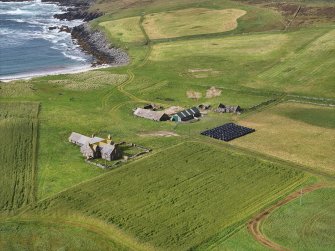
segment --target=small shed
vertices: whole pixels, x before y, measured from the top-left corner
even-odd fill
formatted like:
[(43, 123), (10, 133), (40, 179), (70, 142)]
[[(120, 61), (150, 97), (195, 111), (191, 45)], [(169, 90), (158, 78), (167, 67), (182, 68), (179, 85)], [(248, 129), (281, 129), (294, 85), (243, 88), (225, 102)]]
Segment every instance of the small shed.
[(221, 103), (220, 103), (217, 109), (216, 108), (216, 112), (223, 113), (240, 113), (242, 110), (240, 106), (235, 106), (225, 105)]
[(134, 113), (134, 115), (140, 117), (156, 121), (166, 121), (170, 119), (170, 118), (166, 113), (162, 112), (147, 110), (148, 109), (137, 108)]
[(159, 105), (152, 103), (151, 104), (147, 104), (142, 108), (149, 110), (156, 111), (161, 109), (163, 108)]
[(176, 114), (172, 116), (171, 120), (174, 121), (179, 122), (184, 121), (188, 121), (198, 117), (201, 117), (201, 114), (198, 108), (196, 107), (192, 107), (194, 108), (187, 109), (177, 113)]
[(110, 161), (120, 159), (122, 156), (122, 152), (118, 147), (116, 144), (111, 145), (107, 144), (101, 148), (101, 158)]
[(208, 110), (212, 107), (211, 106), (210, 104), (201, 104), (197, 107), (199, 107), (199, 109), (204, 110)]

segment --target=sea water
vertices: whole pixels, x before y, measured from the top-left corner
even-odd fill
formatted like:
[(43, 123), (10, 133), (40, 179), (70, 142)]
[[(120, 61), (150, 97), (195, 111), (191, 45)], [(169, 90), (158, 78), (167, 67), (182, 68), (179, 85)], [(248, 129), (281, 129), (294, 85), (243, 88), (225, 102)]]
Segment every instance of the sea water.
[(59, 27), (63, 25), (71, 27), (81, 24), (81, 20), (71, 21), (63, 21), (53, 18), (54, 14), (66, 11), (62, 7), (56, 4), (46, 3), (37, 0), (28, 2), (0, 2), (0, 80), (15, 78), (26, 77), (56, 72), (64, 72), (74, 70), (79, 70), (85, 68), (89, 68), (93, 59), (91, 56), (84, 53), (71, 37), (71, 33), (61, 32), (57, 29), (50, 30), (49, 27), (55, 26)]

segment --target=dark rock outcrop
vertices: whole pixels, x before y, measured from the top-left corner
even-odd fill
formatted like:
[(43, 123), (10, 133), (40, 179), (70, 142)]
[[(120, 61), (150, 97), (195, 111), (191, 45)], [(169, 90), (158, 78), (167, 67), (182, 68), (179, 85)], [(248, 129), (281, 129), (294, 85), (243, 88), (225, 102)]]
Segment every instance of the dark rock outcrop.
[(64, 6), (74, 6), (79, 7), (90, 6), (91, 3), (95, 1), (93, 0), (42, 0), (42, 2), (52, 2), (57, 3)]
[(71, 33), (73, 38), (77, 40), (78, 44), (87, 52), (91, 54), (96, 58), (96, 62), (93, 64), (99, 64), (120, 65), (125, 65), (129, 63), (129, 58), (126, 52), (119, 48), (115, 48), (110, 46), (104, 34), (100, 31), (94, 30), (86, 23), (81, 25), (80, 25), (73, 28)]
[(63, 19), (70, 20), (81, 19), (87, 22), (88, 21), (90, 21), (103, 15), (103, 13), (99, 12), (89, 12), (88, 10), (81, 8), (76, 9), (72, 8), (69, 8), (67, 12), (60, 14), (55, 14), (54, 17), (61, 20), (65, 20)]
[(59, 28), (59, 32), (64, 32), (71, 33), (72, 29), (70, 27), (63, 25), (60, 27)]

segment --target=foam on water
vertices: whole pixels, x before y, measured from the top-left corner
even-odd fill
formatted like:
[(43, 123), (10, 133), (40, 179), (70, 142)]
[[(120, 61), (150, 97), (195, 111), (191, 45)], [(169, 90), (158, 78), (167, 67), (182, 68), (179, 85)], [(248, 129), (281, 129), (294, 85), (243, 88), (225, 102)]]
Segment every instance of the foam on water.
[(53, 18), (54, 14), (64, 12), (63, 7), (50, 3), (43, 3), (40, 1), (32, 2), (0, 2), (0, 79), (8, 78), (9, 76), (27, 74), (37, 71), (48, 71), (54, 68), (61, 69), (59, 68), (81, 67), (79, 66), (87, 67), (93, 61), (92, 57), (82, 52), (72, 40), (70, 34), (65, 32), (61, 32), (57, 29), (50, 30), (49, 27), (54, 26), (60, 27), (63, 26), (75, 27), (83, 22), (80, 20), (72, 21), (60, 20)]

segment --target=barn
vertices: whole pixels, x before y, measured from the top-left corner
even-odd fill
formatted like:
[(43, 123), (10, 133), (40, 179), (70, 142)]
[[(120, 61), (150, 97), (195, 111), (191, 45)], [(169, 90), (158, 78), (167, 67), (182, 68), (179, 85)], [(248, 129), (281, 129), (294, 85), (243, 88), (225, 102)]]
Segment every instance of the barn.
[(93, 144), (104, 141), (104, 139), (97, 137), (93, 137), (91, 138), (84, 135), (82, 135), (78, 133), (74, 132), (72, 132), (69, 138), (69, 142), (77, 145), (81, 147), (87, 143)]
[(177, 113), (176, 114), (172, 116), (171, 120), (174, 121), (179, 122), (184, 121), (188, 121), (198, 117), (202, 117), (201, 116), (200, 110), (196, 107), (192, 107), (194, 108), (187, 109)]
[(149, 110), (141, 108), (137, 108), (134, 113), (134, 115), (140, 117), (156, 121), (166, 121), (170, 119), (170, 118), (166, 113), (162, 112)]

